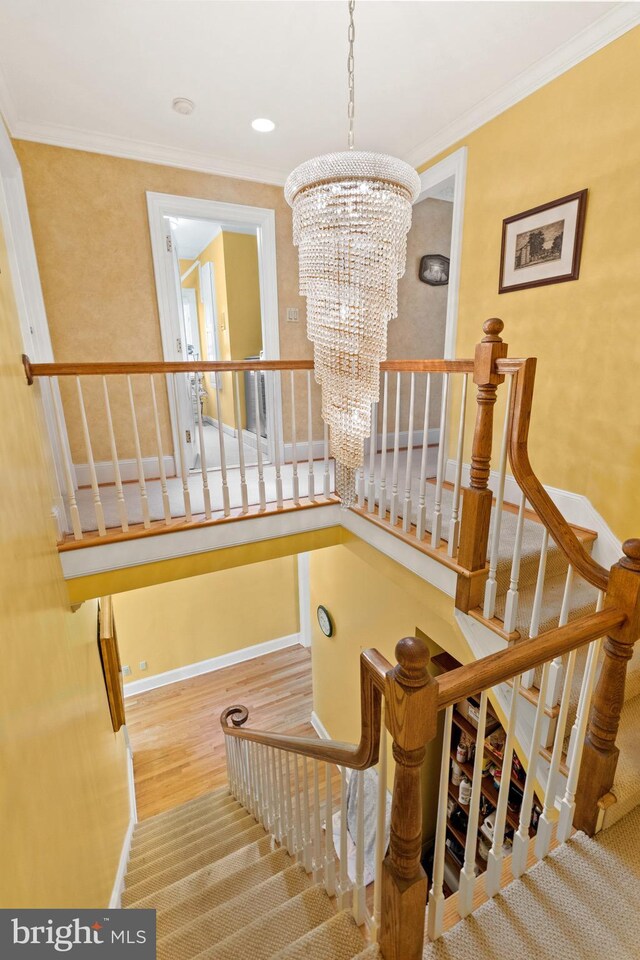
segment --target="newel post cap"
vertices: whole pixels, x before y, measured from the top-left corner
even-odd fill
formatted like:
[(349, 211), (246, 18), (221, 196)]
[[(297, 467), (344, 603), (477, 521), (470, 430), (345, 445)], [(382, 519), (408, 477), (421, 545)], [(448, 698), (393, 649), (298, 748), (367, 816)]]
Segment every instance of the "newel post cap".
[(500, 335), (504, 329), (504, 322), (499, 318), (494, 317), (486, 320), (483, 324), (483, 331), (485, 335), (482, 342), (498, 342), (502, 340)]
[(632, 538), (625, 541), (622, 545), (622, 549), (625, 557), (620, 561), (620, 565), (628, 569), (640, 572), (640, 538)]
[(396, 672), (397, 679), (406, 686), (423, 686), (428, 681), (429, 677), (427, 668), (430, 661), (430, 656), (428, 647), (424, 640), (416, 637), (405, 637), (398, 642), (395, 649), (395, 653), (398, 664)]

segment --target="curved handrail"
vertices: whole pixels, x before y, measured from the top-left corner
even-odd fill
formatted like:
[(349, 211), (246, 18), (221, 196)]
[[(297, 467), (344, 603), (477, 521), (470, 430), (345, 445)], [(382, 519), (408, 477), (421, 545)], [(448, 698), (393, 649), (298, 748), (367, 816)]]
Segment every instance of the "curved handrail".
[(515, 382), (511, 400), (509, 440), (508, 453), (513, 475), (527, 499), (550, 532), (553, 538), (568, 559), (573, 568), (588, 582), (598, 589), (606, 591), (609, 580), (609, 572), (591, 557), (536, 476), (530, 463), (528, 451), (528, 439), (536, 365), (535, 357), (519, 360), (498, 360), (496, 366), (499, 373), (515, 373)]
[(381, 701), (386, 692), (388, 674), (394, 670), (392, 666), (377, 650), (371, 649), (363, 652), (360, 657), (361, 723), (361, 736), (358, 745), (335, 741), (328, 741), (242, 728), (249, 715), (247, 708), (241, 705), (230, 706), (221, 713), (220, 722), (225, 735), (255, 742), (266, 746), (289, 751), (314, 759), (358, 770), (362, 770), (375, 765), (378, 761), (381, 715)]

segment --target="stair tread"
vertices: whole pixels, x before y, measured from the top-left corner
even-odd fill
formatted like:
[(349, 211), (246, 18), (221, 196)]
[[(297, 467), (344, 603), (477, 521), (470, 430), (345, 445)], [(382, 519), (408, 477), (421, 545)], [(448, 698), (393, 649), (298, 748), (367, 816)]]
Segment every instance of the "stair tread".
[(292, 863), (290, 867), (228, 900), (167, 936), (160, 936), (157, 945), (157, 960), (187, 960), (233, 934), (272, 910), (287, 902), (312, 886), (312, 881), (301, 865)]
[[(139, 892), (131, 888), (123, 892), (123, 905), (130, 906), (134, 904), (140, 908), (157, 909), (159, 918), (166, 919), (168, 925), (179, 926), (183, 915), (187, 918), (190, 902), (195, 902), (201, 897), (210, 892), (213, 898), (220, 894), (215, 888), (226, 882), (233, 883), (238, 875), (254, 869), (263, 869), (263, 862), (274, 854), (271, 838), (266, 835), (230, 853), (225, 857), (209, 863), (194, 871), (169, 883), (165, 886), (134, 897)], [(223, 896), (217, 902), (223, 902)]]
[(353, 960), (357, 957), (379, 957), (379, 952), (375, 946), (375, 953), (370, 947), (363, 950), (365, 943), (364, 939), (350, 912), (345, 909), (289, 945), (274, 956), (273, 960)]
[(237, 809), (219, 814), (215, 813), (205, 818), (183, 826), (180, 831), (175, 833), (171, 832), (167, 835), (162, 834), (155, 836), (147, 843), (132, 850), (129, 862), (129, 869), (152, 860), (180, 847), (185, 847), (189, 844), (199, 839), (204, 839), (230, 827), (247, 816), (247, 811), (239, 805)]
[(276, 955), (288, 945), (328, 920), (335, 915), (335, 909), (324, 889), (316, 885), (269, 912), (209, 949), (197, 955), (198, 960), (238, 960), (243, 957), (252, 960), (268, 960)]
[(254, 841), (266, 836), (264, 829), (258, 824), (254, 822), (254, 826), (241, 833), (222, 841), (214, 847), (201, 852), (186, 860), (177, 855), (173, 865), (133, 884), (129, 887), (125, 886), (123, 894), (123, 903), (131, 906), (132, 898), (139, 899), (209, 864), (225, 857), (230, 853)]
[[(558, 626), (567, 574), (545, 578), (539, 633), (539, 635)], [(570, 622), (587, 613), (595, 612), (598, 590), (577, 576), (573, 582), (571, 597)], [(515, 628), (520, 634), (522, 639), (528, 638), (535, 592), (535, 583), (519, 588), (518, 605)], [(504, 621), (506, 594), (497, 598), (495, 614), (499, 620)]]
[(172, 842), (166, 850), (164, 846), (156, 848), (132, 860), (128, 873), (131, 884), (154, 874), (175, 861), (177, 857), (181, 859), (188, 859), (201, 851), (212, 849), (225, 839), (233, 837), (243, 832), (256, 822), (252, 815), (245, 810), (242, 816), (213, 830), (208, 824), (193, 834), (187, 834), (183, 842)]
[(222, 789), (207, 793), (148, 818), (139, 821), (138, 828), (140, 832), (150, 832), (155, 829), (165, 827), (170, 821), (178, 821), (184, 817), (192, 816), (197, 809), (208, 807), (213, 808), (235, 800), (226, 787)]
[(193, 827), (215, 818), (225, 816), (233, 812), (244, 808), (233, 798), (229, 797), (230, 802), (218, 804), (211, 807), (205, 806), (194, 811), (191, 816), (185, 815), (176, 820), (171, 820), (163, 824), (157, 824), (153, 830), (143, 830), (145, 821), (139, 822), (136, 826), (132, 840), (132, 852), (142, 850), (148, 845), (159, 842), (160, 837), (171, 839), (187, 832)]

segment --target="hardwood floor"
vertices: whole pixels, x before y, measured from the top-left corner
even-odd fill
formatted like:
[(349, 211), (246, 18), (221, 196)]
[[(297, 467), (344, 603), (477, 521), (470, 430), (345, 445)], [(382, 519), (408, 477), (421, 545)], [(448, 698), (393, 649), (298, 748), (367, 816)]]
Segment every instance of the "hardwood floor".
[(136, 794), (139, 820), (148, 818), (226, 784), (225, 752), (219, 718), (224, 707), (240, 702), (250, 710), (249, 725), (296, 735), (315, 736), (310, 720), (312, 708), (311, 659), (309, 650), (297, 645), (275, 653), (126, 699), (125, 704), (127, 724), (133, 752)]

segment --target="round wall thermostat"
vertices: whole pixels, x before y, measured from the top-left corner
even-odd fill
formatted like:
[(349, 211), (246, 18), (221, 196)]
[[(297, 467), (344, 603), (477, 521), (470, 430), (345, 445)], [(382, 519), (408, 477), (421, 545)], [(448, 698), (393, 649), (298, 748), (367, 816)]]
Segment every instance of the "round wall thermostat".
[(326, 637), (331, 637), (334, 632), (334, 625), (328, 610), (320, 604), (317, 609), (317, 617), (320, 628)]

